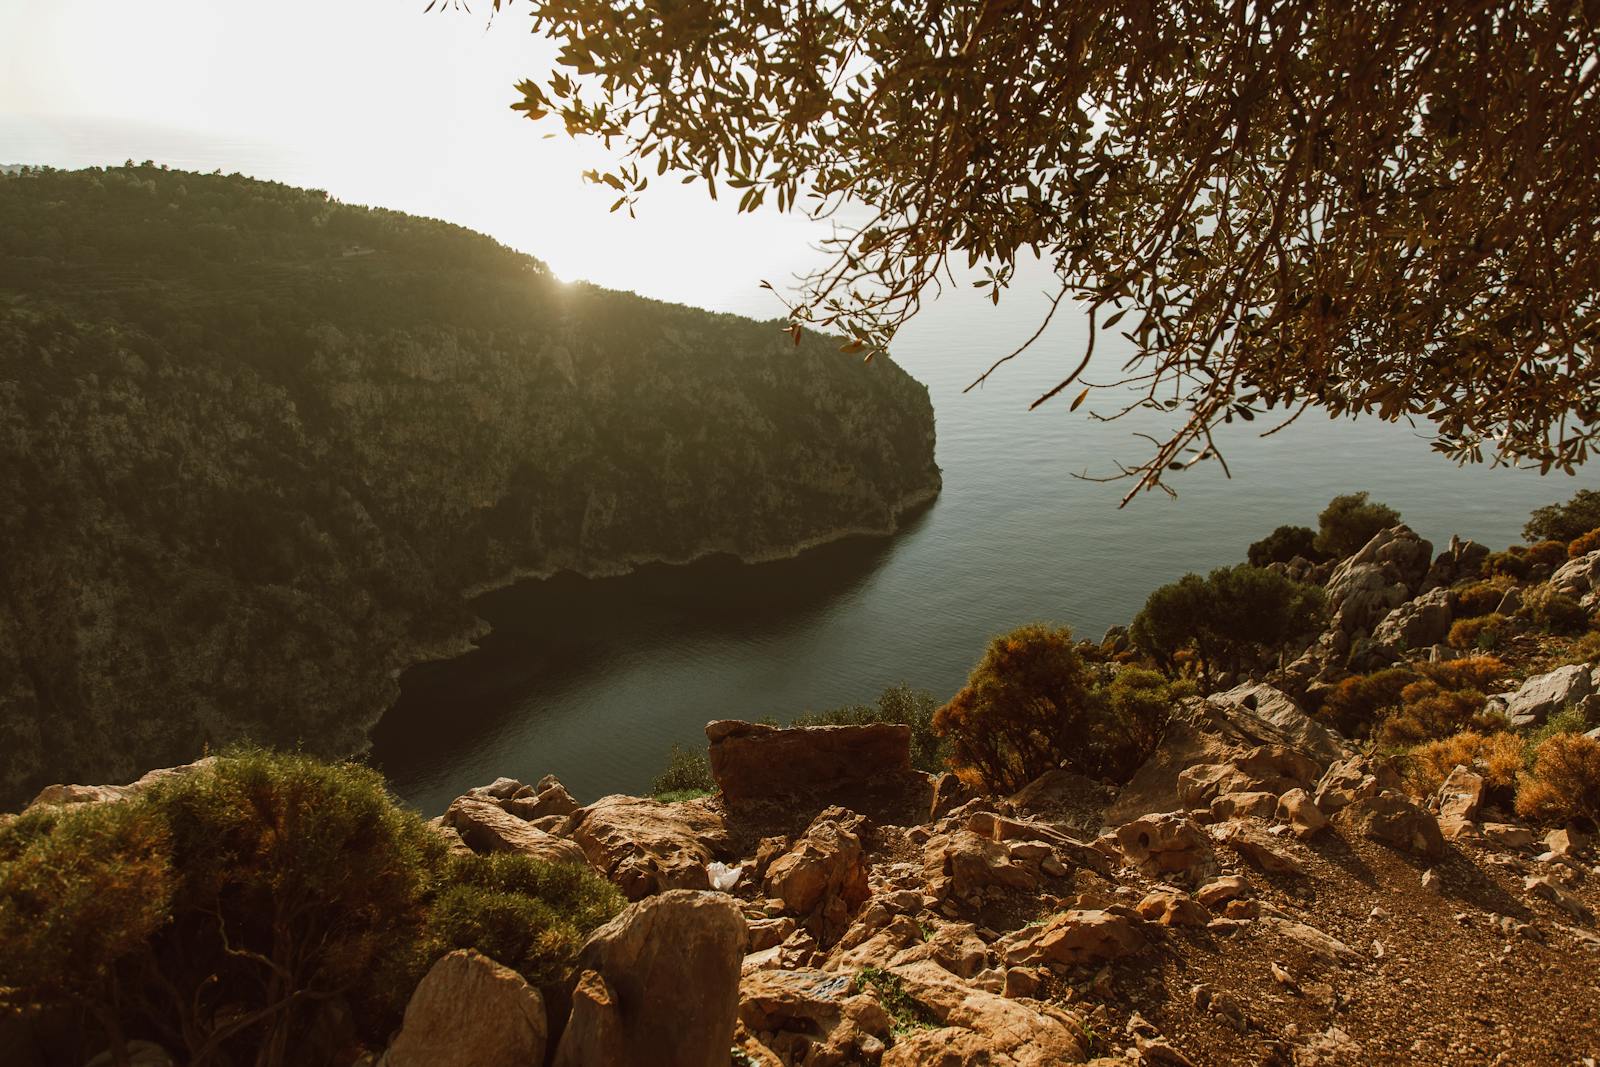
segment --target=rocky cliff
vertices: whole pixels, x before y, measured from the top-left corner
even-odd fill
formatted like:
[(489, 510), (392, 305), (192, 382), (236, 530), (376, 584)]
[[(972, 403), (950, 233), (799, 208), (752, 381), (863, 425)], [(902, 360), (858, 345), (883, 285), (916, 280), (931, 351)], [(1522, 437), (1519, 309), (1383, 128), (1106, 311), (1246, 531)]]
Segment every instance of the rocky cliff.
[(821, 336), (792, 343), (778, 327), (557, 281), (542, 264), (454, 226), (336, 203), (320, 192), (145, 166), (75, 172), (23, 172), (0, 185), (0, 677), (0, 802), (15, 802), (48, 780), (116, 780), (242, 737), (331, 755), (359, 750), (407, 664), (460, 647), (478, 625), (462, 595), (522, 575), (619, 572), (638, 562), (727, 553), (751, 560), (778, 556), (852, 532), (890, 532), (901, 512), (938, 493), (928, 393), (889, 360), (863, 364)]

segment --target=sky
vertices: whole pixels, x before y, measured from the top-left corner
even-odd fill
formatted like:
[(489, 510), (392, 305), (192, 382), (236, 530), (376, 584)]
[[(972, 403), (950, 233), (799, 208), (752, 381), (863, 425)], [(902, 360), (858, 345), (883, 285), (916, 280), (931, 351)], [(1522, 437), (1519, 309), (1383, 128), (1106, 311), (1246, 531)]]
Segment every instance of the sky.
[(47, 0), (0, 0), (0, 163), (46, 163), (63, 167), (148, 159), (193, 169), (235, 171), (322, 189), (347, 202), (377, 205), (463, 224), (546, 261), (558, 275), (688, 304), (769, 318), (783, 315), (781, 302), (758, 285), (765, 278), (781, 286), (816, 258), (817, 223), (768, 211), (738, 218), (729, 204), (712, 203), (701, 188), (668, 184), (650, 189), (635, 220), (608, 210), (615, 197), (581, 179), (582, 170), (607, 164), (607, 152), (511, 112), (516, 81), (546, 72), (554, 48), (529, 32), (528, 18), (514, 6), (489, 22), (489, 0), (475, 0), (472, 12), (425, 13), (426, 0), (274, 0), (257, 4), (200, 0)]

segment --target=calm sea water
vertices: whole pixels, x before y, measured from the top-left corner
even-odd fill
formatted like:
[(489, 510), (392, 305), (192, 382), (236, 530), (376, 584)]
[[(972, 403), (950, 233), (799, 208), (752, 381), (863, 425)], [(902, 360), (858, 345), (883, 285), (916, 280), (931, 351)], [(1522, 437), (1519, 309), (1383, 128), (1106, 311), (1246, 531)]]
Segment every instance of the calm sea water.
[[(778, 716), (867, 700), (902, 680), (945, 697), (959, 687), (990, 636), (1031, 620), (1064, 623), (1088, 637), (1129, 619), (1155, 585), (1242, 559), (1247, 545), (1281, 523), (1311, 523), (1328, 498), (1362, 488), (1399, 509), (1408, 523), (1438, 544), (1456, 533), (1499, 547), (1516, 539), (1528, 511), (1598, 480), (1454, 466), (1405, 426), (1306, 418), (1265, 441), (1241, 432), (1223, 440), (1233, 480), (1211, 464), (1173, 478), (1179, 500), (1149, 494), (1118, 510), (1125, 484), (1097, 484), (1072, 475), (1110, 473), (1114, 458), (1139, 456), (1138, 430), (1160, 430), (1160, 419), (1097, 423), (1060, 403), (1028, 414), (1026, 405), (1078, 359), (1084, 336), (1069, 321), (978, 391), (961, 394), (973, 375), (1032, 331), (1043, 306), (1038, 277), (993, 309), (969, 290), (946, 293), (901, 336), (894, 356), (930, 388), (937, 416), (944, 494), (891, 538), (842, 542), (781, 563), (745, 567), (722, 559), (592, 582), (569, 576), (520, 584), (480, 598), (475, 607), (494, 627), (475, 652), (452, 661), (419, 666), (402, 676), (402, 698), (377, 727), (371, 755), (403, 797), (433, 815), (464, 789), (504, 774), (530, 780), (555, 772), (580, 799), (648, 788), (671, 743), (703, 744), (703, 724), (715, 718)], [(76, 166), (150, 158), (205, 171), (217, 167), (329, 188), (358, 203), (378, 199), (376, 177), (358, 169), (330, 175), (322, 158), (248, 140), (227, 141), (127, 123), (43, 121), (0, 115), (0, 161)], [(1112, 379), (1121, 350), (1103, 332), (1096, 375)], [(748, 311), (768, 318), (777, 312), (752, 279)]]
[[(970, 294), (942, 297), (901, 338), (895, 357), (930, 387), (937, 417), (944, 494), (892, 538), (838, 543), (787, 562), (745, 567), (722, 560), (590, 582), (570, 576), (520, 584), (482, 598), (477, 607), (495, 629), (472, 655), (411, 670), (402, 678), (403, 696), (374, 733), (373, 756), (405, 798), (432, 814), (467, 787), (504, 774), (530, 781), (555, 772), (580, 799), (648, 788), (671, 743), (700, 744), (709, 719), (778, 716), (871, 699), (885, 687), (904, 681), (943, 697), (956, 690), (992, 635), (1029, 621), (1061, 622), (1090, 637), (1132, 617), (1152, 588), (1181, 575), (1243, 560), (1247, 545), (1281, 523), (1309, 524), (1332, 495), (1364, 488), (1397, 508), (1422, 535), (1442, 544), (1455, 532), (1499, 547), (1517, 539), (1528, 511), (1594, 481), (1505, 469), (1457, 468), (1409, 427), (1307, 415), (1287, 431), (1264, 440), (1241, 431), (1224, 440), (1232, 481), (1213, 464), (1174, 477), (1178, 500), (1149, 493), (1118, 509), (1126, 483), (1098, 484), (1072, 475), (1109, 473), (1114, 457), (1138, 455), (1134, 430), (1157, 428), (1160, 419), (1098, 423), (1058, 405), (1029, 413), (1025, 407), (1081, 353), (1082, 333), (1061, 329), (978, 391), (961, 393), (976, 371), (1032, 329), (1041, 303), (1022, 297), (994, 309)], [(1109, 380), (1120, 351), (1103, 332), (1099, 376)]]

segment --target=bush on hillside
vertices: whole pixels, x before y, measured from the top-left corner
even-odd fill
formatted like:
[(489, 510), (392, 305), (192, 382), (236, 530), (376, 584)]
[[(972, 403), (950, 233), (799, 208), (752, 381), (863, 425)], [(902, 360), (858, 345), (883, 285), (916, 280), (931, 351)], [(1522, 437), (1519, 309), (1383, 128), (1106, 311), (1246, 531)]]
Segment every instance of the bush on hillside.
[(1516, 799), (1516, 811), (1523, 817), (1540, 823), (1560, 823), (1579, 820), (1591, 825), (1600, 821), (1600, 742), (1579, 733), (1562, 733), (1548, 738), (1536, 749), (1531, 770), (1523, 776)]
[(1209, 681), (1212, 672), (1220, 669), (1236, 674), (1246, 662), (1286, 646), (1315, 628), (1323, 613), (1324, 595), (1319, 588), (1295, 582), (1275, 572), (1246, 564), (1214, 570), (1204, 580), (1192, 574), (1154, 591), (1129, 629), (1135, 643), (1169, 673), (1176, 673), (1178, 651), (1191, 648), (1196, 654), (1203, 677)]
[(1496, 612), (1486, 615), (1457, 620), (1452, 625), (1446, 639), (1448, 646), (1458, 649), (1490, 651), (1501, 647), (1510, 635), (1509, 618)]
[(1600, 526), (1569, 542), (1568, 548), (1568, 559), (1575, 559), (1600, 549)]
[(1103, 690), (1106, 704), (1115, 726), (1108, 732), (1120, 742), (1112, 745), (1106, 773), (1112, 780), (1125, 781), (1148, 759), (1162, 739), (1171, 720), (1172, 710), (1177, 702), (1196, 693), (1195, 686), (1186, 680), (1171, 681), (1159, 672), (1139, 667), (1124, 667)]
[(1548, 632), (1558, 634), (1572, 634), (1581, 632), (1590, 626), (1590, 613), (1574, 598), (1548, 586), (1542, 586), (1529, 592), (1523, 599), (1522, 612), (1539, 627)]
[(1400, 513), (1382, 503), (1370, 502), (1368, 493), (1363, 491), (1335, 497), (1319, 515), (1319, 529), (1314, 542), (1316, 550), (1331, 558), (1342, 559), (1356, 553), (1379, 532), (1398, 524), (1401, 518)]
[(673, 743), (668, 753), (667, 768), (652, 782), (652, 794), (658, 799), (685, 799), (690, 796), (715, 793), (717, 787), (711, 772), (707, 750), (703, 748), (692, 748)]
[(1474, 689), (1486, 692), (1495, 683), (1506, 677), (1509, 672), (1508, 666), (1498, 657), (1490, 655), (1478, 655), (1448, 661), (1421, 663), (1415, 665), (1414, 669), (1425, 678), (1433, 682), (1443, 689)]
[(1501, 717), (1485, 718), (1484, 711), (1486, 697), (1483, 692), (1470, 688), (1448, 689), (1427, 678), (1408, 684), (1401, 692), (1399, 706), (1384, 717), (1377, 732), (1377, 739), (1381, 747), (1393, 749), (1405, 748), (1448, 737), (1470, 727), (1481, 728), (1502, 723)]
[(1352, 676), (1341, 680), (1325, 698), (1316, 716), (1346, 736), (1354, 738), (1367, 736), (1386, 709), (1398, 705), (1402, 689), (1418, 680), (1419, 675), (1410, 667), (1393, 667), (1369, 674)]
[(1538, 577), (1542, 580), (1559, 567), (1568, 561), (1568, 545), (1565, 541), (1547, 540), (1528, 546), (1523, 555), (1530, 567), (1530, 575)]
[(588, 934), (614, 916), (625, 903), (616, 887), (577, 865), (547, 863), (519, 853), (503, 853), (452, 856), (444, 876), (444, 886), (429, 906), (424, 956), (432, 960), (456, 948), (474, 948), (522, 974), (530, 983), (546, 987), (567, 977)]
[(1482, 574), (1489, 577), (1502, 576), (1521, 582), (1529, 578), (1532, 568), (1524, 550), (1517, 546), (1512, 546), (1503, 552), (1492, 553), (1484, 559)]
[(948, 768), (949, 746), (933, 729), (934, 716), (939, 706), (936, 698), (928, 691), (914, 690), (903, 683), (883, 690), (875, 705), (853, 705), (798, 716), (791, 722), (793, 726), (858, 725), (886, 723), (910, 726), (911, 732), (911, 755), (913, 768), (930, 773), (938, 773)]
[(1307, 527), (1283, 525), (1278, 527), (1265, 538), (1250, 545), (1247, 550), (1247, 560), (1252, 566), (1263, 567), (1276, 562), (1287, 563), (1298, 557), (1317, 562), (1323, 556), (1314, 546), (1316, 532)]
[(1477, 581), (1456, 591), (1454, 613), (1456, 619), (1478, 617), (1494, 612), (1505, 596), (1505, 591), (1488, 581)]
[(1445, 738), (1424, 743), (1411, 750), (1406, 757), (1407, 782), (1413, 793), (1422, 798), (1436, 793), (1445, 779), (1457, 765), (1465, 766), (1482, 775), (1488, 788), (1509, 795), (1523, 766), (1524, 744), (1520, 737), (1508, 730), (1487, 734), (1472, 730), (1466, 730)]
[[(489, 861), (501, 883), (455, 879), (479, 872), (472, 864), (449, 859), (444, 839), (415, 813), (395, 806), (376, 772), (349, 764), (327, 764), (296, 755), (246, 751), (159, 784), (134, 800), (28, 814), (0, 832), (0, 920), (5, 939), (6, 984), (36, 1004), (71, 1000), (66, 991), (111, 983), (115, 1007), (99, 1021), (110, 1045), (124, 1034), (155, 1031), (183, 1037), (182, 1061), (269, 1066), (330, 1061), (362, 1042), (381, 1043), (397, 1022), (406, 997), (440, 950), (465, 944), (488, 952), (507, 951), (505, 915), (514, 911), (532, 932), (521, 958), (504, 961), (539, 976), (555, 974), (570, 963), (570, 948), (620, 903), (608, 887), (587, 870), (536, 872), (526, 862)], [(29, 880), (51, 870), (48, 895), (29, 891)]]
[(1524, 538), (1530, 542), (1552, 540), (1568, 543), (1595, 529), (1600, 527), (1600, 492), (1582, 488), (1568, 501), (1535, 509), (1523, 529)]
[(934, 714), (933, 729), (950, 743), (953, 764), (959, 769), (969, 769), (996, 791), (1011, 792), (1064, 763), (1083, 773), (1099, 777), (1115, 742), (1108, 735), (1108, 716), (1091, 690), (1091, 679), (1069, 629), (1030, 624), (993, 639), (964, 687)]

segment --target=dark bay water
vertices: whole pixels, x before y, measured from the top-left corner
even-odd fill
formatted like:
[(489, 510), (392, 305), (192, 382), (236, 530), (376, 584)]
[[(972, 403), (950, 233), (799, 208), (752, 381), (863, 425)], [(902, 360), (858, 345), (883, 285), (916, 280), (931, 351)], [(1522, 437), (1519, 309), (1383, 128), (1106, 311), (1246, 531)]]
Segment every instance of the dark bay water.
[[(870, 699), (901, 680), (944, 696), (956, 690), (992, 634), (1035, 620), (1065, 623), (1087, 637), (1131, 618), (1152, 588), (1180, 575), (1242, 560), (1247, 544), (1282, 523), (1314, 524), (1317, 511), (1337, 493), (1367, 488), (1438, 545), (1456, 533), (1500, 547), (1516, 539), (1529, 511), (1595, 481), (1523, 471), (1458, 468), (1407, 427), (1308, 414), (1289, 430), (1263, 441), (1246, 430), (1223, 440), (1233, 480), (1211, 465), (1175, 477), (1179, 500), (1149, 494), (1118, 510), (1125, 483), (1096, 484), (1071, 475), (1111, 471), (1112, 457), (1138, 455), (1134, 431), (1164, 426), (1160, 416), (1098, 424), (1061, 406), (1027, 413), (1026, 404), (1078, 358), (1082, 336), (1061, 329), (979, 391), (960, 393), (979, 368), (1036, 325), (1037, 300), (1021, 299), (997, 309), (958, 293), (935, 304), (902, 336), (895, 357), (930, 387), (937, 414), (944, 494), (892, 538), (838, 543), (784, 562), (745, 567), (722, 559), (592, 582), (569, 576), (520, 584), (485, 596), (476, 606), (495, 629), (472, 655), (407, 671), (400, 700), (375, 731), (372, 756), (405, 798), (432, 814), (467, 787), (504, 775), (530, 780), (555, 772), (580, 799), (648, 788), (671, 743), (703, 744), (703, 725), (712, 718), (778, 716)], [(1114, 367), (1119, 351), (1102, 336), (1098, 368)]]

